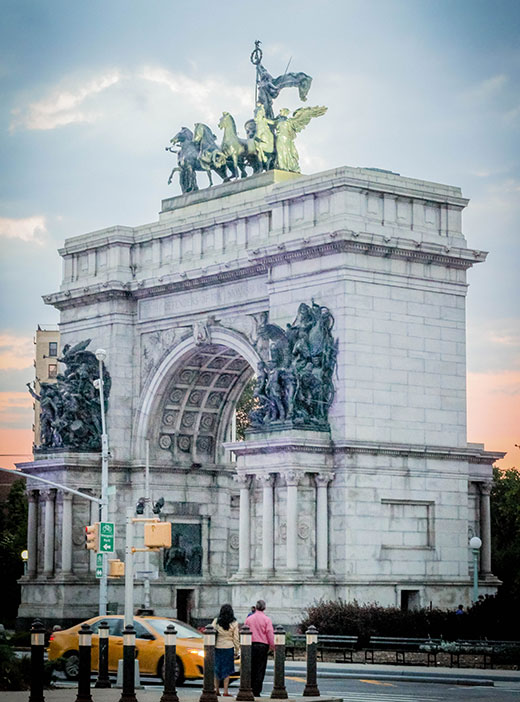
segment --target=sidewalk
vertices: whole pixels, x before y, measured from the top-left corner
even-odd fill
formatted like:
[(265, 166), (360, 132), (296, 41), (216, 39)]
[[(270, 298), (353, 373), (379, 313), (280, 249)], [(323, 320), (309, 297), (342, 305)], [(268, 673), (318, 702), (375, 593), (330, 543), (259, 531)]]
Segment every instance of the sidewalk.
[[(77, 691), (76, 687), (67, 689), (45, 690), (44, 694), (45, 702), (75, 702)], [(93, 702), (119, 702), (122, 693), (121, 689), (96, 689), (92, 688), (91, 693)], [(156, 690), (136, 690), (136, 697), (139, 702), (159, 702), (163, 692), (160, 687)], [(0, 692), (0, 701), (5, 702), (27, 702), (29, 698), (29, 691), (21, 691), (19, 692)], [(198, 702), (202, 693), (202, 689), (186, 691), (181, 688), (176, 691), (180, 702)], [(294, 702), (302, 700), (306, 702), (341, 702), (341, 697), (299, 697), (291, 697), (283, 702)], [(268, 700), (269, 696), (264, 695), (261, 699)], [(220, 697), (218, 702), (223, 702), (226, 698)], [(235, 691), (233, 696), (237, 695)]]

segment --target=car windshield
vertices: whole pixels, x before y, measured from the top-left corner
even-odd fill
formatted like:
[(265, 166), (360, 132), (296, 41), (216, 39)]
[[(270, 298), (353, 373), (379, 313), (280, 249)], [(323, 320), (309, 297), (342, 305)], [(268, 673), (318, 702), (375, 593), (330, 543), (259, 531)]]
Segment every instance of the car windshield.
[(165, 619), (146, 619), (147, 623), (153, 627), (160, 635), (163, 635), (168, 625), (173, 624), (177, 631), (177, 638), (193, 638), (202, 639), (203, 637), (201, 633), (194, 628), (186, 624), (176, 621)]

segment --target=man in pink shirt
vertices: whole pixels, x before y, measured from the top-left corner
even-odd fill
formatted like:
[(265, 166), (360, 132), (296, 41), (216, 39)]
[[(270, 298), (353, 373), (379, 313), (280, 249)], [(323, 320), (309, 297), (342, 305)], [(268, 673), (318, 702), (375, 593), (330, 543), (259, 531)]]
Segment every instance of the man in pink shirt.
[(269, 651), (274, 649), (274, 633), (272, 621), (265, 613), (266, 602), (262, 600), (258, 600), (256, 604), (256, 611), (247, 618), (247, 626), (251, 629), (252, 635), (252, 649), (251, 654), (252, 658), (251, 669), (252, 689), (254, 697), (259, 697), (261, 694), (268, 656)]

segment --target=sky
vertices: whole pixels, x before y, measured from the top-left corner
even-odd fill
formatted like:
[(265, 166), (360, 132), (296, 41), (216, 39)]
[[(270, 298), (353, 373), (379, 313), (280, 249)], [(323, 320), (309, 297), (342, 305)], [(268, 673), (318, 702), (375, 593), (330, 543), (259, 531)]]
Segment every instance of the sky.
[[(467, 327), (468, 355), (468, 441), (484, 443), (487, 450), (508, 451), (500, 467), (520, 466), (520, 350), (520, 309), (518, 287), (520, 220), (520, 3), (516, 0), (265, 0), (261, 3), (158, 0), (1, 0), (0, 64), (0, 466), (31, 458), (32, 401), (24, 385), (33, 378), (33, 337), (36, 326), (58, 323), (58, 312), (42, 302), (41, 296), (59, 290), (62, 263), (57, 251), (66, 238), (116, 224), (132, 226), (156, 221), (161, 199), (179, 193), (178, 184), (166, 185), (175, 158), (163, 149), (180, 127), (206, 121), (218, 134), (217, 121), (223, 110), (232, 112), (240, 126), (250, 116), (254, 102), (254, 69), (249, 60), (256, 39), (262, 40), (263, 64), (275, 76), (289, 68), (314, 76), (308, 104), (329, 106), (326, 116), (314, 121), (297, 140), (302, 170), (308, 174), (345, 165), (389, 169), (401, 175), (458, 186), (471, 201), (463, 216), (463, 230), (471, 248), (489, 251), (488, 260), (468, 271)], [(301, 105), (295, 89), (285, 90), (275, 104), (293, 109)]]

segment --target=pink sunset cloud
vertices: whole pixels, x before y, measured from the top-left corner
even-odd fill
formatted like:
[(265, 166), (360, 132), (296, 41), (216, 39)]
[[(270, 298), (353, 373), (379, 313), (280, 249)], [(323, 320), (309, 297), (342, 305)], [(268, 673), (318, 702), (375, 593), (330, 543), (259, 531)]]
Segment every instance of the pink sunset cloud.
[(520, 468), (520, 450), (514, 446), (520, 443), (520, 371), (505, 370), (493, 373), (468, 373), (467, 405), (468, 409), (468, 441), (484, 443), (487, 450), (507, 451), (507, 456), (496, 464), (503, 469), (513, 467)]

